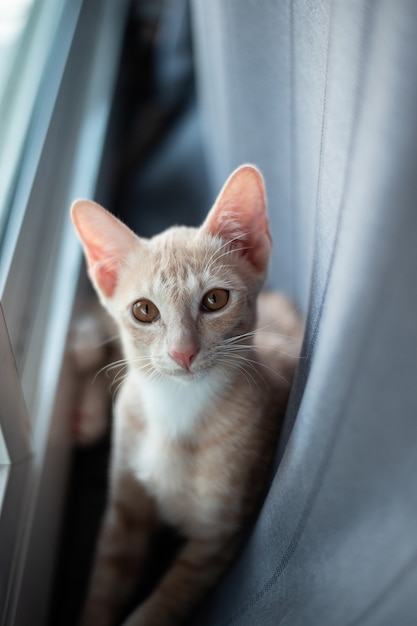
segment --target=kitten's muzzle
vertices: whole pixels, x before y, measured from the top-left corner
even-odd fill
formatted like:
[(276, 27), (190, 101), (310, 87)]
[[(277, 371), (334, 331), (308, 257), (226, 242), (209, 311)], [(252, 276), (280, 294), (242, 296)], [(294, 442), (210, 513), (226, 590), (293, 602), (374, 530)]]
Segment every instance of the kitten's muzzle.
[(169, 356), (186, 371), (189, 372), (192, 364), (200, 349), (196, 344), (190, 344), (188, 345), (182, 345), (178, 348), (174, 348), (169, 351)]

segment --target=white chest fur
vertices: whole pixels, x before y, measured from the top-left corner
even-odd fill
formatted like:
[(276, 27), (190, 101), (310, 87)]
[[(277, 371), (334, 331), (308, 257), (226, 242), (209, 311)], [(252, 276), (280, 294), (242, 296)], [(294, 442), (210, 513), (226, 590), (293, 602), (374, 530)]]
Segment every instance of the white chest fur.
[(187, 452), (187, 447), (181, 445), (184, 439), (191, 441), (195, 438), (200, 421), (215, 411), (216, 400), (225, 384), (224, 378), (216, 374), (201, 379), (186, 381), (165, 380), (153, 382), (142, 378), (138, 383), (146, 426), (132, 447), (130, 463), (134, 474), (146, 487), (159, 504), (161, 514), (171, 523), (180, 524), (184, 513), (184, 502), (189, 500), (192, 480), (195, 473), (193, 465), (195, 461), (192, 454)]
[(139, 389), (145, 411), (146, 421), (150, 427), (155, 429), (163, 439), (174, 440), (185, 438), (192, 438), (197, 424), (211, 408), (225, 384), (224, 378), (218, 372), (213, 372), (200, 379), (182, 380), (165, 379), (153, 381), (142, 377), (138, 378)]

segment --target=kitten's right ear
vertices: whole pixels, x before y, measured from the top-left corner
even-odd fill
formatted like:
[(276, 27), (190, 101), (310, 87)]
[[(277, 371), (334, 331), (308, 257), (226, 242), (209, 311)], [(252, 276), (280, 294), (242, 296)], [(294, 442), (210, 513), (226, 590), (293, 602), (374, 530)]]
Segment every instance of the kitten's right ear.
[(204, 229), (214, 235), (234, 243), (234, 247), (241, 248), (243, 256), (248, 259), (256, 273), (260, 275), (266, 275), (271, 245), (271, 238), (267, 216), (266, 196), (264, 182), (261, 174), (255, 166), (248, 164), (242, 166), (235, 170), (226, 182), (203, 225)]
[(136, 235), (119, 220), (99, 205), (89, 200), (76, 200), (71, 207), (71, 218), (83, 245), (89, 275), (93, 283), (105, 298), (111, 298), (117, 286), (120, 271), (127, 262), (128, 257), (137, 240)]

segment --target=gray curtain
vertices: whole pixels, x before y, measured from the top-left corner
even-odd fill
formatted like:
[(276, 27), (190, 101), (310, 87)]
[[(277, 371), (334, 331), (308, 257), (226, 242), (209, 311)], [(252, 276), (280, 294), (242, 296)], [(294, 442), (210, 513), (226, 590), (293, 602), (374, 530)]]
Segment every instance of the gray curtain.
[(269, 285), (285, 290), (298, 302), (307, 319), (306, 338), (268, 496), (241, 557), (207, 601), (193, 623), (208, 626), (244, 625), (401, 626), (417, 624), (417, 1), (410, 0), (192, 0), (192, 25), (199, 98), (206, 136), (207, 158), (213, 189), (218, 189), (233, 168), (246, 160), (258, 164), (266, 178), (274, 246)]

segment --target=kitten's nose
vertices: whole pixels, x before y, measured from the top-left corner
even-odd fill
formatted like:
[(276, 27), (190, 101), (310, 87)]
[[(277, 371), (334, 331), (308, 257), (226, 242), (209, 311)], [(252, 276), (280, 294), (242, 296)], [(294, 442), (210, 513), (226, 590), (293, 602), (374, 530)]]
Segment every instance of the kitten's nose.
[(189, 370), (192, 363), (196, 356), (199, 351), (199, 347), (193, 343), (188, 346), (183, 346), (179, 349), (173, 349), (169, 351), (169, 356), (173, 359), (182, 367), (187, 370)]

